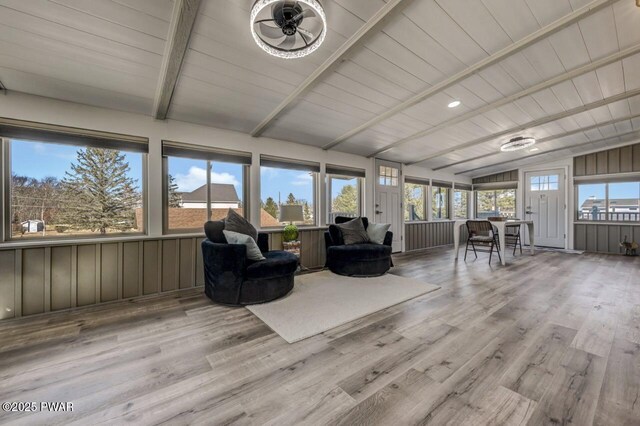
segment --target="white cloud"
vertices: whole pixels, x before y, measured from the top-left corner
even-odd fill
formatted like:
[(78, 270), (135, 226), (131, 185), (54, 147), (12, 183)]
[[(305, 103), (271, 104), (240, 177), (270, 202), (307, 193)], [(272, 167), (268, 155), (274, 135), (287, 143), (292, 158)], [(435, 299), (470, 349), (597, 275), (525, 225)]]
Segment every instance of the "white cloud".
[(232, 184), (235, 186), (239, 186), (240, 182), (236, 179), (236, 177), (226, 172), (221, 173), (211, 172), (211, 182), (213, 183)]
[(306, 186), (312, 183), (313, 179), (310, 173), (303, 173), (298, 175), (297, 175), (293, 181), (291, 183), (292, 185), (299, 186)]
[[(178, 190), (182, 192), (190, 192), (206, 184), (206, 170), (195, 166), (192, 166), (187, 174), (176, 174), (174, 177), (178, 186)], [(240, 184), (236, 177), (226, 172), (223, 173), (211, 172), (211, 182), (213, 183), (232, 184), (238, 188)]]
[(72, 153), (65, 153), (57, 152), (57, 149), (54, 148), (53, 151), (49, 148), (57, 147), (57, 145), (53, 146), (45, 143), (37, 142), (32, 145), (32, 150), (33, 148), (34, 153), (40, 156), (55, 157), (68, 160), (76, 160), (77, 158), (76, 152)]

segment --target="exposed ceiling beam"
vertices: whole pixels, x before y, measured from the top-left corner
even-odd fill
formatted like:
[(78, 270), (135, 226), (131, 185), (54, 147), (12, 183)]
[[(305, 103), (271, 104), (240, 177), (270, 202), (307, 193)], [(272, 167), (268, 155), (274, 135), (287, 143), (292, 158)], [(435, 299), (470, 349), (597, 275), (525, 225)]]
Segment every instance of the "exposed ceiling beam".
[(626, 92), (578, 107), (545, 117), (499, 132), (445, 149), (413, 161), (404, 164), (411, 165), (426, 161), (457, 151), (484, 143), (489, 142), (502, 137), (519, 132), (523, 132), (532, 128), (536, 127), (565, 118), (600, 107), (625, 99), (640, 95), (640, 88)]
[[(592, 130), (630, 120), (637, 118), (640, 118), (640, 114), (628, 116), (622, 118), (611, 120), (606, 122), (598, 123), (594, 125), (555, 135), (543, 138), (536, 141), (536, 147), (543, 143), (564, 138), (570, 136)], [(469, 162), (498, 155), (503, 155), (504, 153), (500, 151), (496, 151), (482, 155), (462, 160), (434, 168), (431, 170), (436, 171), (452, 167)]]
[(164, 55), (154, 101), (153, 113), (155, 118), (162, 120), (166, 119), (174, 91), (188, 46), (189, 41), (193, 28), (201, 0), (175, 0), (168, 37), (166, 41)]
[(609, 141), (615, 139), (633, 135), (637, 135), (640, 136), (640, 130), (635, 130), (633, 131), (624, 133), (593, 141), (586, 142), (578, 144), (570, 145), (549, 150), (539, 153), (515, 159), (507, 160), (487, 165), (455, 173), (455, 175), (465, 174), (484, 169), (498, 166), (509, 163), (513, 164), (533, 158), (564, 150), (577, 148)]
[(595, 0), (586, 5), (514, 43), (441, 82), (430, 87), (390, 109), (342, 135), (330, 143), (323, 146), (325, 150), (332, 148), (367, 129), (444, 90), (468, 78), (482, 70), (497, 63), (518, 52), (583, 19), (616, 2), (618, 0)]
[(633, 55), (640, 53), (640, 45), (636, 45), (615, 53), (606, 57), (577, 68), (535, 85), (516, 93), (483, 106), (479, 108), (445, 121), (425, 130), (417, 132), (404, 138), (387, 145), (368, 155), (369, 158), (379, 155), (412, 140), (432, 134), (451, 126), (465, 121), (476, 116), (508, 104), (537, 92), (550, 88), (556, 85), (621, 60)]
[(319, 82), (327, 74), (343, 62), (363, 43), (371, 36), (379, 32), (389, 19), (413, 0), (390, 0), (379, 10), (340, 47), (297, 87), (260, 123), (252, 130), (251, 135), (255, 137), (260, 136), (273, 121), (299, 98)]

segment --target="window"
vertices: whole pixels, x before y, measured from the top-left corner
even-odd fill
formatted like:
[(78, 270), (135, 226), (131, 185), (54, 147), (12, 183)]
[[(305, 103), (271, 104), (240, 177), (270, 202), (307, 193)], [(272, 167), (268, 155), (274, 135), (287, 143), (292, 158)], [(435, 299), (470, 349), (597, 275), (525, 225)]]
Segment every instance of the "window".
[(331, 224), (335, 222), (335, 217), (339, 216), (352, 217), (357, 217), (362, 215), (362, 194), (365, 171), (340, 167), (338, 166), (326, 165), (327, 181), (327, 192), (330, 198), (328, 209), (328, 214), (327, 223)]
[(453, 193), (453, 199), (454, 219), (464, 219), (468, 218), (469, 214), (469, 206), (468, 201), (469, 195), (469, 191), (464, 189), (455, 189)]
[(220, 220), (226, 217), (229, 208), (246, 217), (247, 211), (244, 201), (247, 190), (245, 184), (251, 157), (250, 153), (218, 150), (175, 142), (163, 141), (163, 150), (165, 173), (165, 203), (164, 226), (165, 232), (173, 232), (200, 231), (207, 220)]
[(435, 220), (449, 219), (449, 194), (450, 190), (449, 188), (439, 187), (434, 186), (432, 189), (432, 219)]
[(391, 167), (379, 165), (379, 186), (389, 186), (398, 187), (398, 176), (399, 172), (398, 168)]
[(516, 189), (493, 189), (489, 190), (476, 190), (476, 218), (485, 218), (497, 216), (510, 217), (515, 217), (516, 203)]
[(302, 212), (301, 220), (297, 223), (303, 225), (316, 225), (315, 201), (316, 197), (316, 182), (320, 164), (300, 161), (282, 159), (268, 156), (261, 156), (261, 163), (260, 182), (261, 188), (261, 227), (283, 226), (289, 222), (280, 222), (279, 214), (281, 205), (300, 205)]
[(404, 215), (405, 221), (409, 222), (416, 221), (427, 221), (426, 210), (426, 196), (428, 187), (426, 184), (416, 183), (412, 183), (407, 179), (404, 185), (404, 206), (405, 204)]
[(555, 174), (556, 175), (539, 176), (535, 176), (531, 177), (530, 187), (532, 191), (557, 191), (559, 188), (559, 175)]
[(5, 225), (7, 239), (25, 239), (102, 236), (145, 232), (144, 173), (147, 148), (147, 140), (129, 143), (99, 136), (84, 137), (76, 133), (62, 134), (59, 129), (50, 134), (43, 130), (19, 129), (10, 130), (16, 134), (16, 138), (3, 140), (9, 154), (6, 178), (9, 182), (7, 197), (9, 223)]
[(577, 211), (577, 219), (589, 221), (640, 221), (640, 182), (615, 182), (610, 183), (585, 183), (576, 185)]

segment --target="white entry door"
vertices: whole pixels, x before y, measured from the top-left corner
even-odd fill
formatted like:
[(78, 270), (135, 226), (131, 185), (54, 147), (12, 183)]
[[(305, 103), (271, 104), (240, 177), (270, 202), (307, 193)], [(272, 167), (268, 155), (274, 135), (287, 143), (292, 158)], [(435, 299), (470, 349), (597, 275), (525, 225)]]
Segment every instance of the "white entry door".
[(374, 223), (388, 223), (392, 225), (390, 229), (393, 233), (393, 240), (392, 251), (397, 252), (401, 251), (402, 225), (402, 189), (400, 183), (401, 169), (401, 165), (398, 163), (380, 160), (376, 160), (375, 210), (373, 220)]
[[(565, 224), (566, 215), (565, 194), (566, 186), (565, 173), (563, 169), (525, 172), (524, 205), (525, 219), (534, 221), (535, 245), (561, 248), (565, 248), (566, 235)], [(529, 241), (526, 229), (523, 243)]]

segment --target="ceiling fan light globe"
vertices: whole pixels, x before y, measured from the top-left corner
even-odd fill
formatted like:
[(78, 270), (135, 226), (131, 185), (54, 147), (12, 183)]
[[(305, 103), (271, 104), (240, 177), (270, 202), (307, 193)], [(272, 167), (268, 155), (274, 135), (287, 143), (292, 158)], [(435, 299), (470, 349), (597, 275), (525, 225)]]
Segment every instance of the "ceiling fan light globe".
[(304, 47), (290, 50), (278, 48), (278, 46), (273, 46), (265, 42), (256, 31), (256, 17), (266, 8), (282, 0), (256, 0), (251, 10), (250, 17), (250, 29), (254, 40), (260, 48), (270, 55), (286, 59), (294, 59), (306, 56), (317, 50), (323, 42), (326, 36), (327, 25), (326, 16), (323, 8), (317, 0), (298, 0), (298, 2), (308, 6), (322, 22), (322, 27), (318, 36), (315, 40)]
[(535, 138), (531, 137), (516, 137), (501, 145), (500, 150), (503, 152), (511, 152), (527, 148), (533, 146), (536, 142)]

